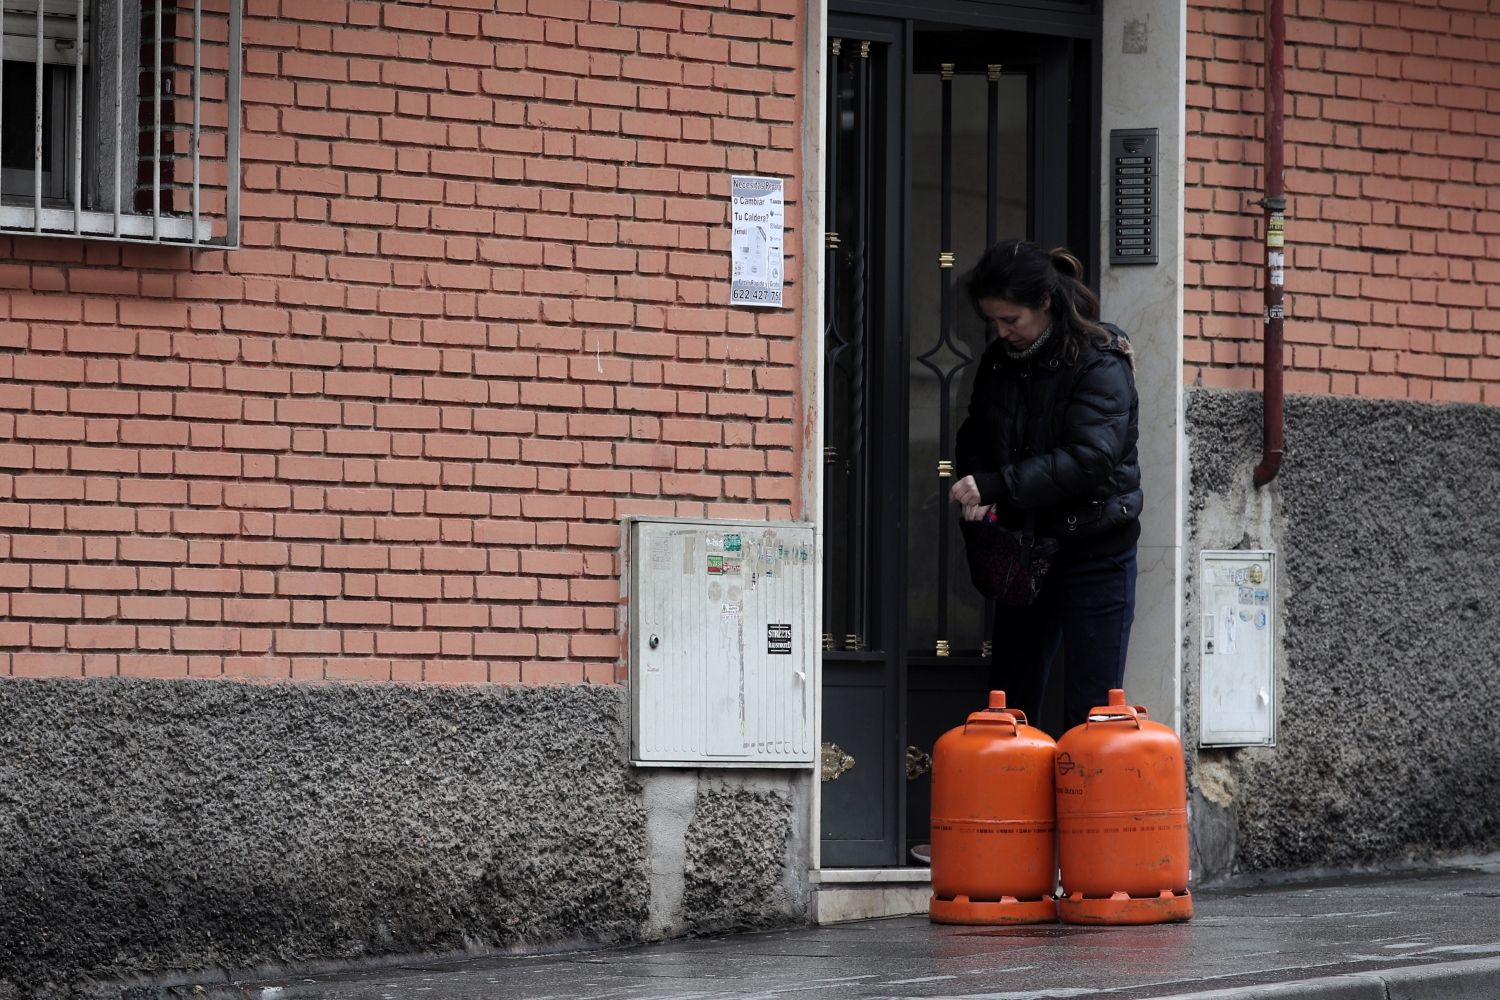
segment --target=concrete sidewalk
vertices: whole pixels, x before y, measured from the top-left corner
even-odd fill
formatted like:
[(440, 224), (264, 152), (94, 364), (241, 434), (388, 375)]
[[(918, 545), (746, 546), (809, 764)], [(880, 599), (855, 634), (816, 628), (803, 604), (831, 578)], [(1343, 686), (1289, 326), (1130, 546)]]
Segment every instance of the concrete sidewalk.
[(568, 954), (476, 959), (208, 987), (207, 992), (257, 1000), (372, 1000), (500, 998), (539, 1000), (745, 1000), (760, 998), (1031, 1000), (1096, 997), (1112, 1000), (1266, 1000), (1500, 1000), (1500, 858), (1461, 867), (1270, 886), (1199, 890), (1194, 918), (1189, 924), (1103, 928), (1054, 925), (1010, 928), (936, 926), (922, 918), (897, 918)]

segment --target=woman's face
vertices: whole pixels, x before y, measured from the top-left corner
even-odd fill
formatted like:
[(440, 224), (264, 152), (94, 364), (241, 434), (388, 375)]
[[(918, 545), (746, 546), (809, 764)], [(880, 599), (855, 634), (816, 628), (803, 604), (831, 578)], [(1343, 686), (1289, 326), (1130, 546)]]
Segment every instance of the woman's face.
[(1044, 298), (1040, 308), (1026, 307), (1002, 298), (983, 298), (978, 300), (979, 310), (994, 328), (999, 338), (1014, 350), (1020, 350), (1032, 344), (1046, 331), (1051, 319), (1048, 309), (1050, 302)]

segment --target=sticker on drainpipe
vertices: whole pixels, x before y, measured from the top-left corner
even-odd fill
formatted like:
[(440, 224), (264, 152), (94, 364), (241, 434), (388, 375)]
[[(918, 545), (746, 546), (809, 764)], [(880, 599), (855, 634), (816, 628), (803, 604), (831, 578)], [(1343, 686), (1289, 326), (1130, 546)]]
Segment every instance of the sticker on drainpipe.
[(1268, 222), (1266, 237), (1266, 246), (1276, 248), (1284, 247), (1284, 217), (1274, 215)]

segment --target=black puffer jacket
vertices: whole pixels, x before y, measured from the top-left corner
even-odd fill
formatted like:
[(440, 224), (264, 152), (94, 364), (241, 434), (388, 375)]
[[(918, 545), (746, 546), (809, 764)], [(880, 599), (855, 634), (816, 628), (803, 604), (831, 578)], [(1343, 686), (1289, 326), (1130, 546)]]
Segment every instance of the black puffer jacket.
[(1001, 523), (1013, 528), (1022, 526), (1025, 510), (1036, 510), (1036, 533), (1058, 539), (1063, 551), (1080, 557), (1125, 551), (1138, 540), (1142, 496), (1138, 458), (1138, 399), (1126, 341), (1119, 328), (1105, 324), (1113, 339), (1108, 347), (1085, 346), (1072, 363), (1066, 361), (1061, 338), (1045, 343), (1036, 355), (1021, 361), (1011, 360), (998, 340), (981, 357), (967, 417), (957, 433), (955, 455), (957, 476), (973, 475), (984, 503), (994, 503)]

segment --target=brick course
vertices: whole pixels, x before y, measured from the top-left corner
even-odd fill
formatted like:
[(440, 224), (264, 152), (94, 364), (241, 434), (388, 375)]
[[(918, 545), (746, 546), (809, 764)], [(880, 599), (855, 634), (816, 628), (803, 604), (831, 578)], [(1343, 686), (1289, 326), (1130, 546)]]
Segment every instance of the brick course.
[(788, 275), (796, 275), (801, 35), (798, 5), (774, 0), (531, 0), (379, 2), (247, 0), (242, 249), (202, 252), (28, 238), (0, 238), (0, 244), (0, 674), (551, 683), (618, 680), (616, 522), (628, 514), (785, 518), (795, 513), (799, 320), (794, 282), (783, 312), (727, 309), (729, 172), (772, 172), (787, 177)]
[[(1420, 4), (1402, 1), (1287, 0), (1286, 90), (1287, 271), (1286, 388), (1292, 392), (1500, 404), (1500, 209), (1500, 22), (1482, 3)], [(1191, 384), (1258, 389), (1262, 323), (1261, 208), (1262, 179), (1261, 0), (1194, 0), (1189, 4), (1185, 238), (1185, 377)]]

